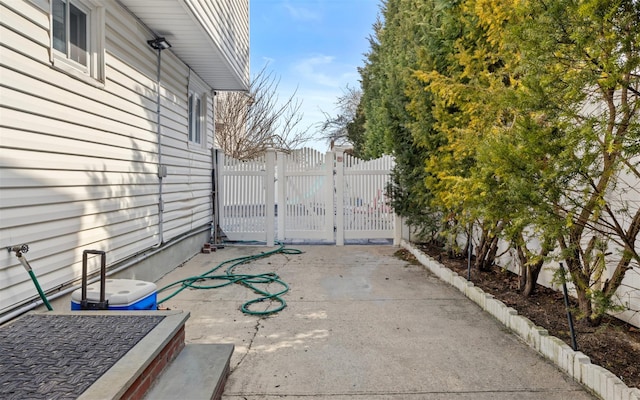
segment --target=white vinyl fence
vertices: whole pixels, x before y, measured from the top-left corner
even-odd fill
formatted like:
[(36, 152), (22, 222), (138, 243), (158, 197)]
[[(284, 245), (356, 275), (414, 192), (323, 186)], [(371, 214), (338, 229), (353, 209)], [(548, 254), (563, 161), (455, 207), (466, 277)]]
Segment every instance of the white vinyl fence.
[(337, 220), (337, 234), (344, 233), (344, 239), (358, 239), (362, 237), (371, 238), (385, 238), (395, 230), (396, 217), (388, 203), (386, 193), (390, 177), (390, 172), (393, 167), (393, 159), (390, 155), (373, 160), (362, 160), (345, 153), (342, 161), (337, 156), (336, 181), (336, 186), (343, 188), (342, 202), (337, 202), (338, 210), (337, 214), (343, 218)]
[(344, 245), (345, 240), (376, 239), (400, 239), (396, 235), (396, 218), (387, 203), (386, 190), (393, 164), (393, 157), (387, 156), (374, 160), (362, 160), (340, 151), (321, 153), (313, 149), (305, 148), (287, 153), (270, 150), (262, 157), (247, 161), (236, 160), (218, 153), (218, 185), (216, 197), (219, 201), (218, 224), (229, 240), (252, 241), (264, 241), (271, 245), (277, 240), (316, 240)]

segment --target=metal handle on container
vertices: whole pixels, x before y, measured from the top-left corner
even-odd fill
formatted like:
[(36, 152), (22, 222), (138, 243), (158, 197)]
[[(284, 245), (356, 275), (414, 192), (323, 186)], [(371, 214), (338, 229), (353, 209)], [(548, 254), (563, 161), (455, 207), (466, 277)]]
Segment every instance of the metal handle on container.
[[(83, 250), (82, 275), (81, 304), (81, 310), (108, 310), (108, 300), (105, 299), (106, 283), (106, 254), (104, 251), (96, 250)], [(89, 302), (87, 299), (87, 264), (88, 254), (101, 255), (100, 284), (100, 295), (99, 302)]]

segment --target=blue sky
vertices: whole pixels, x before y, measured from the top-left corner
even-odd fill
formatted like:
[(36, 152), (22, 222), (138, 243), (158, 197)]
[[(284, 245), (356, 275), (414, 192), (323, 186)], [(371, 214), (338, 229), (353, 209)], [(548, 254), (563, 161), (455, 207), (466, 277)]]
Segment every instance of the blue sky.
[[(297, 89), (297, 97), (301, 100), (304, 119), (301, 125), (307, 126), (325, 120), (322, 111), (335, 115), (335, 101), (343, 93), (346, 86), (359, 87), (357, 68), (363, 65), (364, 54), (369, 50), (369, 38), (379, 10), (379, 0), (250, 0), (251, 69), (252, 75), (260, 71), (268, 62), (267, 70), (272, 71), (280, 78), (279, 93), (280, 100), (287, 98)], [(322, 150), (326, 149), (325, 143), (312, 146)]]

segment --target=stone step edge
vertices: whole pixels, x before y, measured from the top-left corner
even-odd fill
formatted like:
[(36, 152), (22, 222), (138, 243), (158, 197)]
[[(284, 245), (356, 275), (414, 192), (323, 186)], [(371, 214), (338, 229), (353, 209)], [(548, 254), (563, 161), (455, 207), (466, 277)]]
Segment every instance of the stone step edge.
[(111, 315), (115, 315), (119, 313), (129, 315), (145, 315), (164, 316), (163, 320), (84, 392), (79, 396), (77, 400), (92, 400), (96, 399), (111, 400), (126, 400), (141, 399), (155, 380), (162, 372), (181, 351), (184, 346), (184, 336), (185, 324), (190, 315), (188, 311), (172, 310), (170, 311), (90, 311), (95, 314), (105, 313)]
[(506, 305), (464, 278), (422, 252), (406, 240), (402, 240), (400, 245), (411, 253), (420, 263), (441, 280), (453, 286), (512, 331), (537, 352), (552, 362), (561, 370), (604, 400), (640, 400), (640, 389), (628, 387), (623, 381), (606, 369), (591, 362), (588, 356), (579, 351), (575, 351), (559, 338), (549, 335), (547, 330), (536, 325), (526, 317), (519, 315), (516, 310)]
[(205, 344), (193, 343), (185, 345), (184, 349), (157, 379), (146, 395), (146, 399), (160, 400), (187, 399), (191, 400), (206, 399), (220, 400), (222, 396), (227, 378), (230, 372), (230, 361), (234, 348), (234, 344)]

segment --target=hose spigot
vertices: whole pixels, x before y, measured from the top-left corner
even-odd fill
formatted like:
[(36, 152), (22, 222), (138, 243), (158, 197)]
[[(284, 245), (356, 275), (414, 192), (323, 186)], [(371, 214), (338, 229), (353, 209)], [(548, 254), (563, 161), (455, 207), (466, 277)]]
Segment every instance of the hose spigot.
[(29, 250), (29, 248), (27, 244), (21, 244), (23, 245), (18, 245), (9, 247), (6, 249), (10, 252), (15, 252), (15, 253), (17, 257), (21, 257), (22, 253), (27, 253)]

